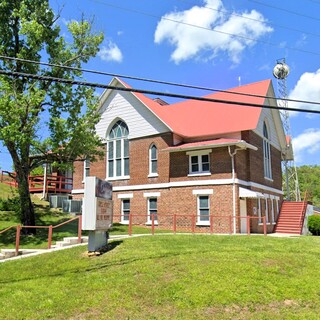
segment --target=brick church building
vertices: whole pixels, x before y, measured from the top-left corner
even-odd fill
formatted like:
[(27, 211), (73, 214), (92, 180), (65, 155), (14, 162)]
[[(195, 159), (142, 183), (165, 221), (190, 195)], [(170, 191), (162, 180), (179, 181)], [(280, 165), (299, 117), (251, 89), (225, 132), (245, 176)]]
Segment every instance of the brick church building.
[[(83, 194), (85, 176), (90, 175), (109, 181), (113, 184), (114, 220), (128, 225), (130, 217), (141, 224), (147, 225), (153, 222), (158, 228), (168, 226), (175, 219), (176, 228), (191, 227), (197, 232), (234, 233), (246, 233), (250, 227), (250, 232), (261, 233), (265, 230), (272, 232), (277, 220), (283, 197), (281, 163), (285, 157), (290, 158), (292, 151), (287, 145), (279, 111), (268, 107), (277, 105), (271, 79), (241, 86), (222, 92), (210, 93), (206, 98), (226, 101), (222, 102), (187, 100), (168, 105), (161, 99), (152, 99), (140, 93), (108, 89), (101, 95), (99, 111), (101, 118), (96, 128), (97, 133), (105, 143), (105, 160), (92, 163), (87, 161), (75, 163), (72, 194), (74, 198), (81, 198)], [(131, 87), (119, 78), (114, 78), (109, 85), (126, 88)], [(230, 100), (241, 104), (229, 104)]]

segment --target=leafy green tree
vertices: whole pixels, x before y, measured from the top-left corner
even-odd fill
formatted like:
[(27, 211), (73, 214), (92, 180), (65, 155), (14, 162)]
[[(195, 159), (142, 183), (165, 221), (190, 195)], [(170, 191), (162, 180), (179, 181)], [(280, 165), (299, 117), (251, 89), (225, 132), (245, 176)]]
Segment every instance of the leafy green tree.
[(315, 165), (311, 166), (304, 165), (304, 166), (297, 167), (297, 171), (300, 189), (302, 198), (303, 198), (306, 191), (309, 195), (309, 200), (311, 200), (315, 206), (316, 206), (320, 207), (320, 167), (319, 165)]
[[(0, 70), (11, 72), (18, 72), (21, 76), (15, 76), (4, 74), (0, 75), (0, 139), (6, 147), (11, 155), (18, 185), (18, 189), (21, 205), (21, 222), (25, 225), (35, 225), (35, 216), (28, 185), (28, 176), (32, 170), (47, 161), (69, 164), (76, 160), (88, 157), (92, 160), (98, 155), (100, 142), (95, 133), (95, 125), (100, 118), (96, 112), (97, 99), (92, 89), (84, 86), (74, 86), (64, 83), (46, 80), (42, 80), (41, 76), (47, 76), (72, 80), (81, 78), (82, 74), (79, 70), (62, 68), (64, 66), (79, 68), (97, 54), (100, 45), (103, 40), (103, 34), (93, 32), (92, 23), (83, 19), (79, 22), (73, 21), (68, 24), (68, 42), (61, 34), (61, 30), (57, 23), (60, 15), (55, 15), (49, 4), (49, 0), (0, 0), (0, 55), (18, 58), (13, 60), (0, 59)], [(26, 59), (39, 62), (45, 60), (51, 65), (58, 65), (62, 67), (48, 66), (44, 67), (36, 63), (25, 62)], [(38, 79), (22, 76), (21, 73), (37, 75)], [(42, 136), (44, 130), (46, 135)]]

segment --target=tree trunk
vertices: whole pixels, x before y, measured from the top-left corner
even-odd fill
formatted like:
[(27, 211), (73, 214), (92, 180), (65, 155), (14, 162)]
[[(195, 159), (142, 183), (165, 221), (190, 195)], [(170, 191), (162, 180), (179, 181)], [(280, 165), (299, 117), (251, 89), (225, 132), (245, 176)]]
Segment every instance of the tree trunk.
[[(31, 198), (29, 187), (29, 182), (28, 180), (29, 174), (28, 170), (24, 170), (24, 168), (16, 168), (16, 177), (18, 184), (18, 191), (20, 199), (20, 219), (21, 223), (25, 226), (35, 226), (35, 216), (34, 207)], [(23, 230), (28, 234), (36, 234), (36, 228), (27, 228)]]

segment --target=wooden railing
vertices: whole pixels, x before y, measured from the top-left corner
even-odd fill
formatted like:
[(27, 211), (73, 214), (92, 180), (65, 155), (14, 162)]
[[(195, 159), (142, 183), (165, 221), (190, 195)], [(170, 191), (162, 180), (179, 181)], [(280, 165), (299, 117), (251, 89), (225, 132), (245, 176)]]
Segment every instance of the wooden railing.
[[(64, 176), (50, 175), (37, 175), (35, 176), (29, 176), (29, 186), (30, 192), (34, 193), (38, 192), (53, 193), (70, 193), (72, 189), (73, 183), (73, 179)], [(16, 188), (18, 186), (17, 182), (15, 178), (15, 172), (1, 171), (1, 182)]]
[(28, 229), (48, 229), (48, 249), (50, 249), (52, 245), (52, 240), (53, 230), (69, 223), (75, 220), (78, 220), (78, 231), (77, 229), (78, 235), (78, 243), (81, 243), (82, 227), (82, 216), (80, 215), (76, 217), (54, 226), (53, 225), (45, 226), (23, 226), (19, 225), (15, 226), (11, 226), (5, 229), (0, 231), (0, 235), (1, 234), (13, 228), (16, 228), (15, 250), (15, 254), (17, 257), (19, 253), (20, 241), (21, 231), (23, 228)]

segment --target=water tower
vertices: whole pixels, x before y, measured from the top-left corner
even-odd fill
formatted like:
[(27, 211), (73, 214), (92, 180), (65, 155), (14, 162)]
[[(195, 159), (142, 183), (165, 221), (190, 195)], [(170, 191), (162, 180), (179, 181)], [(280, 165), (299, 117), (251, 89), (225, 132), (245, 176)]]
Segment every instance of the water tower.
[(291, 141), (291, 137), (292, 137), (289, 118), (288, 104), (287, 97), (288, 99), (286, 79), (290, 71), (289, 66), (285, 63), (285, 59), (281, 59), (277, 60), (276, 64), (273, 70), (273, 74), (277, 81), (278, 93), (280, 100), (278, 101), (278, 105), (280, 109), (280, 113), (286, 137), (286, 148), (283, 153), (282, 166), (284, 174), (283, 183), (283, 188), (286, 192), (286, 199), (288, 200), (301, 201), (298, 179), (296, 167), (294, 161), (294, 155), (292, 150)]

